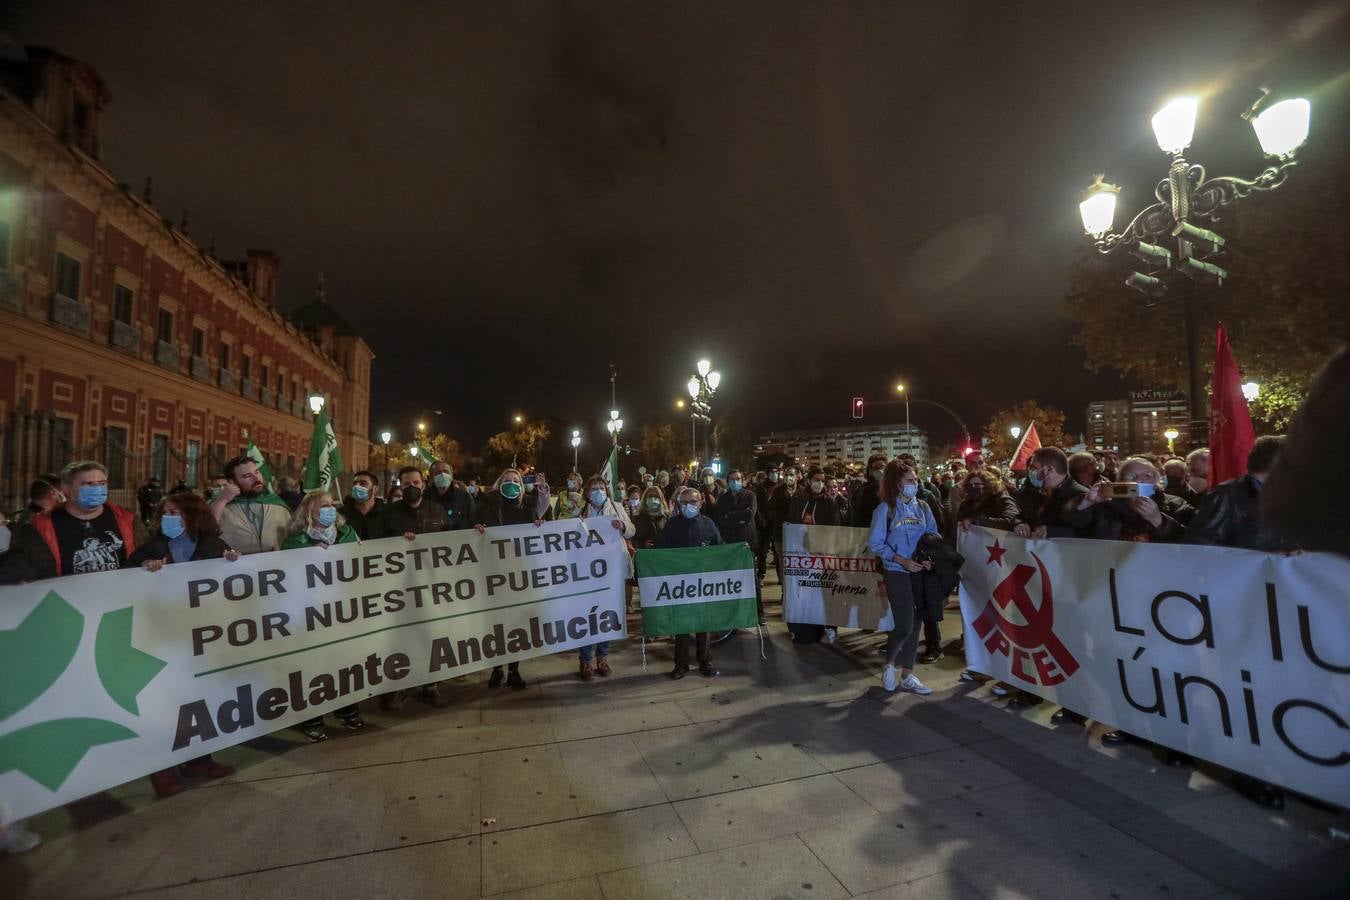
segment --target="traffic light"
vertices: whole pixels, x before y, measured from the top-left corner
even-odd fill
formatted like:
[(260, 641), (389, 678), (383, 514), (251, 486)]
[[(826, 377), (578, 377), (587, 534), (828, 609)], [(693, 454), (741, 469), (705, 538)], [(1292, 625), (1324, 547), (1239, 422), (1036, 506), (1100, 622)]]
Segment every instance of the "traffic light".
[(854, 397), (852, 400), (852, 418), (857, 419), (862, 419), (864, 411), (864, 401), (862, 397)]

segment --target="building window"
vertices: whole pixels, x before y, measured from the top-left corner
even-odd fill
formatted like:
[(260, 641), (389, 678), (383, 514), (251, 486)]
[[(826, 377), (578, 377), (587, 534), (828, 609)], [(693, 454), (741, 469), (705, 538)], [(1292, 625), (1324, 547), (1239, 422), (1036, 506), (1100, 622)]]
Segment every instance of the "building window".
[(71, 439), (74, 432), (72, 419), (56, 417), (52, 421), (45, 471), (58, 472), (72, 459), (74, 447)]
[(231, 361), (230, 356), (231, 346), (223, 341), (220, 345), (220, 369), (223, 371), (229, 369)]
[(264, 389), (270, 386), (270, 376), (269, 367), (265, 364), (260, 367), (260, 376), (259, 380), (260, 384)]
[(55, 289), (57, 293), (69, 298), (78, 300), (80, 296), (81, 270), (81, 263), (72, 257), (58, 251), (56, 254)]
[(188, 440), (187, 445), (185, 482), (190, 488), (198, 485), (198, 473), (201, 444), (199, 440)]
[(108, 469), (109, 489), (122, 489), (126, 487), (128, 428), (121, 426), (108, 425), (105, 430), (105, 445), (104, 462)]
[(134, 314), (134, 294), (131, 288), (121, 284), (116, 284), (114, 288), (113, 319), (128, 325), (132, 323)]
[(206, 334), (203, 329), (194, 327), (192, 333), (192, 355), (202, 359), (205, 355), (204, 345), (205, 347)]
[(249, 380), (251, 377), (251, 373), (252, 357), (246, 355), (242, 357), (241, 368), (241, 376), (243, 380)]
[(153, 434), (152, 439), (151, 474), (160, 481), (161, 485), (167, 485), (168, 444), (169, 440), (168, 436), (163, 434)]
[(157, 327), (157, 339), (162, 342), (167, 343), (173, 343), (173, 313), (169, 310), (161, 308), (158, 312)]

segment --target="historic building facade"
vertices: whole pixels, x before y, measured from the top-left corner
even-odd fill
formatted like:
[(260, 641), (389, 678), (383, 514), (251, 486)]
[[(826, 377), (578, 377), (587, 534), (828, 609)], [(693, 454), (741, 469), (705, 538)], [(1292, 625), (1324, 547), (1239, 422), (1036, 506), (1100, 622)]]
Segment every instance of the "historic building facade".
[(72, 458), (96, 458), (108, 465), (115, 497), (122, 499), (149, 475), (198, 488), (252, 437), (279, 473), (299, 474), (313, 429), (309, 395), (324, 396), (348, 470), (367, 464), (371, 350), (326, 302), (321, 284), (314, 300), (286, 318), (275, 306), (280, 259), (268, 250), (250, 250), (242, 262), (221, 261), (155, 210), (148, 195), (136, 196), (100, 163), (99, 122), (110, 95), (92, 68), (49, 51), (29, 47), (26, 60), (0, 62), (0, 429), (0, 495), (10, 510), (35, 474), (57, 470)]

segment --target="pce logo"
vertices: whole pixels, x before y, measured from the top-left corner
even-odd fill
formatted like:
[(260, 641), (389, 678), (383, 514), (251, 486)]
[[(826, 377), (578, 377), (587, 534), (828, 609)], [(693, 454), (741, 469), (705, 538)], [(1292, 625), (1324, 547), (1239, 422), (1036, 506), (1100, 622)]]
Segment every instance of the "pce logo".
[[(84, 635), (85, 616), (53, 591), (48, 593), (17, 628), (0, 632), (0, 723), (37, 701), (71, 666)], [(95, 746), (136, 738), (138, 734), (114, 721), (89, 717), (56, 717), (0, 735), (0, 774), (17, 769), (53, 792), (58, 790), (89, 750)], [(167, 663), (132, 646), (132, 606), (104, 613), (98, 624), (94, 642), (94, 665), (104, 693), (117, 705), (132, 715), (139, 716), (137, 696)]]
[[(1010, 658), (1012, 674), (1023, 681), (1047, 686), (1062, 683), (1079, 668), (1079, 663), (1053, 632), (1053, 590), (1050, 576), (1041, 560), (1032, 552), (1036, 567), (1020, 563), (993, 589), (991, 600), (972, 624), (989, 653), (1000, 653)], [(986, 548), (990, 554), (987, 563), (1002, 566), (1002, 557), (1008, 551), (996, 541)], [(1026, 588), (1038, 573), (1041, 594), (1039, 606), (1034, 603)], [(1021, 622), (1012, 621), (1005, 613), (1014, 607)]]

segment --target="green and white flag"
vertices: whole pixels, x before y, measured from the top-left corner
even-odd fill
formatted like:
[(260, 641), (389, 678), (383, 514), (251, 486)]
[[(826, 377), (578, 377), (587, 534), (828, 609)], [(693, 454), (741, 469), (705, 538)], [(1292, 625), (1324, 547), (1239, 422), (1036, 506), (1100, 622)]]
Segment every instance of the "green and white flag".
[(335, 433), (325, 411), (320, 410), (315, 419), (314, 429), (310, 444), (309, 454), (304, 469), (304, 487), (306, 491), (318, 489), (331, 490), (337, 479), (344, 471)]
[(618, 448), (615, 444), (601, 471), (601, 476), (609, 486), (611, 498), (617, 503), (621, 502), (618, 486)]
[(757, 627), (756, 587), (753, 555), (745, 543), (692, 548), (639, 550), (636, 554), (637, 577), (641, 600), (644, 633), (649, 636), (680, 634)]
[(414, 440), (412, 447), (416, 448), (418, 452), (415, 459), (415, 464), (425, 469), (429, 469), (433, 465), (439, 460), (429, 448)]
[(264, 455), (253, 441), (251, 437), (246, 434), (248, 438), (248, 443), (245, 455), (256, 462), (261, 476), (265, 485), (271, 490), (274, 482), (274, 475)]

